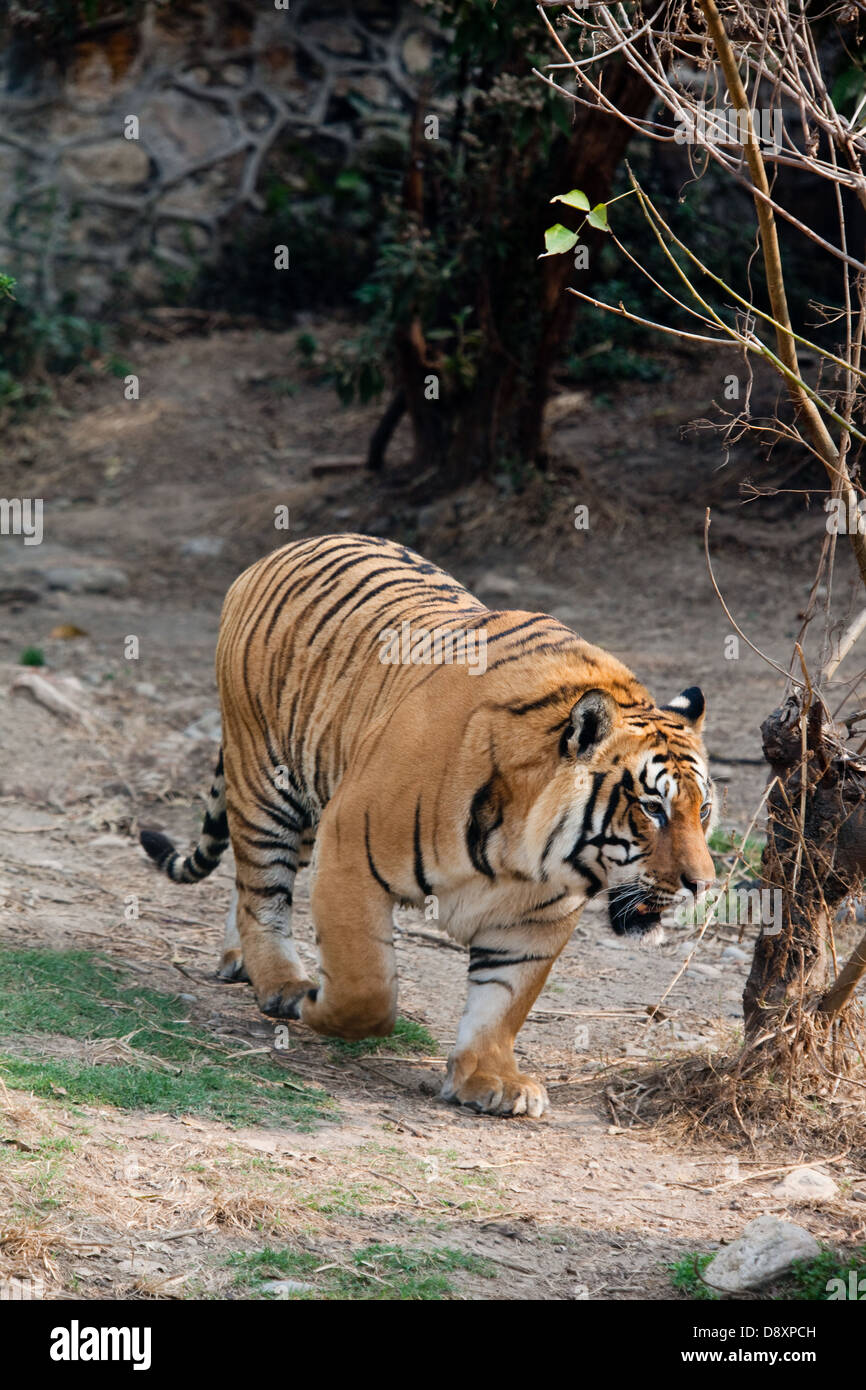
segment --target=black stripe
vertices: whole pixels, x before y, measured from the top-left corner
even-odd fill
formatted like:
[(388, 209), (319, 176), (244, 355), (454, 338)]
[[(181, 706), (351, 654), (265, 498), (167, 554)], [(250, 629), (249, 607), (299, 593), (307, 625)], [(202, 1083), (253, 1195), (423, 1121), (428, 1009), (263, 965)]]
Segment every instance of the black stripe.
[[(511, 967), (533, 962), (549, 960), (553, 958), (547, 955), (529, 954), (522, 957), (507, 957), (503, 959), (489, 960), (485, 958), (489, 952), (484, 948), (470, 948), (470, 963), (468, 968), (470, 972), (486, 969), (495, 969)], [(499, 951), (493, 950), (490, 954), (499, 955)]]
[(209, 812), (205, 815), (202, 833), (214, 840), (227, 843), (229, 838), (229, 829), (226, 813), (224, 809), (215, 819)]
[(281, 884), (260, 886), (253, 885), (238, 878), (237, 885), (245, 892), (257, 897), (270, 898), (281, 896), (285, 898), (288, 906), (292, 905), (293, 898), (291, 890), (285, 885)]
[(569, 683), (558, 687), (539, 699), (522, 705), (511, 705), (507, 706), (508, 713), (518, 716), (559, 703), (564, 700), (572, 698), (585, 687), (578, 684)]
[(568, 812), (566, 809), (561, 815), (548, 835), (542, 857), (541, 864), (543, 866), (551, 850), (555, 841), (567, 820)]
[(369, 812), (365, 810), (365, 846), (368, 865), (374, 878), (387, 893), (391, 893), (390, 885), (379, 873), (373, 859), (371, 850), (369, 832)]
[(425, 896), (432, 895), (432, 888), (427, 879), (425, 873), (421, 847), (420, 830), (420, 819), (421, 807), (420, 798), (416, 804), (414, 831), (414, 867), (415, 877), (420, 889)]
[(471, 804), (465, 835), (466, 846), (469, 857), (475, 869), (492, 880), (496, 877), (487, 857), (487, 844), (490, 836), (503, 822), (503, 813), (500, 799), (494, 796), (495, 772), (483, 786), (476, 791)]

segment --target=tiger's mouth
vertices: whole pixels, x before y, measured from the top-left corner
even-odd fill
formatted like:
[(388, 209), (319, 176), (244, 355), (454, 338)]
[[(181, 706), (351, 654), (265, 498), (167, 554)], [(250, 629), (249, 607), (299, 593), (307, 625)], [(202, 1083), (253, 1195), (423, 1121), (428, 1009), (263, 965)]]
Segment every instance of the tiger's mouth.
[(609, 919), (616, 935), (641, 937), (659, 927), (662, 913), (669, 904), (669, 895), (660, 896), (642, 888), (638, 883), (620, 885), (609, 890), (608, 899)]

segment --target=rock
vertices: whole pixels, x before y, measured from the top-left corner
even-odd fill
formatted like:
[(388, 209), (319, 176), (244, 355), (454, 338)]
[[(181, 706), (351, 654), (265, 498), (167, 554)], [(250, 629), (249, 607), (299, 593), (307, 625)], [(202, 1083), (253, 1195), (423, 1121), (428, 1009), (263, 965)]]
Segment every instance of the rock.
[(245, 86), (247, 79), (247, 73), (244, 67), (239, 64), (234, 63), (227, 65), (221, 69), (220, 76), (223, 83), (229, 86)]
[(721, 957), (721, 962), (748, 962), (750, 958), (749, 954), (741, 948), (734, 945), (730, 945), (723, 950)]
[(418, 509), (417, 520), (419, 529), (426, 533), (438, 525), (443, 524), (453, 525), (455, 520), (455, 509), (453, 499), (445, 498), (427, 504)]
[(690, 967), (692, 971), (707, 978), (712, 979), (719, 978), (721, 973), (718, 967), (708, 964), (700, 962), (693, 962)]
[(117, 1262), (116, 1267), (119, 1272), (140, 1277), (165, 1273), (165, 1264), (157, 1261), (146, 1259), (137, 1256), (132, 1259), (123, 1259)]
[(291, 1294), (299, 1293), (314, 1292), (314, 1285), (289, 1279), (268, 1281), (262, 1284), (262, 1290), (271, 1293), (281, 1298), (288, 1298)]
[(69, 591), (75, 593), (89, 593), (119, 595), (125, 594), (129, 586), (128, 576), (121, 570), (108, 567), (99, 567), (89, 568), (70, 566), (61, 566), (48, 569), (44, 574), (44, 581), (49, 589)]
[(220, 743), (221, 737), (221, 722), (219, 710), (208, 710), (195, 721), (187, 726), (183, 731), (184, 736), (196, 741), (209, 740)]
[(522, 587), (519, 581), (509, 576), (498, 575), (493, 572), (487, 572), (479, 578), (474, 587), (478, 590), (506, 595), (512, 595), (518, 593)]
[(90, 726), (93, 720), (103, 718), (85, 705), (81, 683), (76, 678), (56, 675), (49, 673), (23, 672), (13, 680), (9, 693), (14, 696), (24, 696), (47, 709), (55, 716), (68, 723), (80, 723), (86, 727)]
[(387, 107), (392, 91), (388, 82), (382, 77), (371, 72), (359, 75), (345, 74), (337, 77), (334, 87), (334, 94), (339, 97), (358, 95), (372, 107)]
[(687, 957), (694, 949), (696, 945), (695, 939), (691, 937), (684, 940), (676, 940), (671, 943), (675, 953)]
[(128, 187), (134, 187), (147, 181), (151, 171), (151, 159), (138, 142), (121, 138), (71, 148), (64, 153), (61, 164), (62, 170), (81, 183)]
[(42, 594), (33, 589), (23, 586), (12, 586), (0, 587), (0, 605), (9, 606), (14, 612), (21, 605), (39, 602), (42, 600)]
[(214, 557), (219, 556), (225, 546), (222, 537), (206, 536), (190, 537), (181, 544), (181, 554), (196, 557)]
[(359, 34), (355, 33), (344, 24), (325, 20), (308, 22), (305, 27), (305, 36), (320, 44), (333, 53), (349, 56), (361, 55), (364, 51), (364, 43)]
[(800, 1167), (789, 1172), (773, 1189), (773, 1195), (787, 1201), (831, 1201), (838, 1197), (839, 1189), (834, 1180), (828, 1175), (818, 1170), (807, 1167)]
[(545, 406), (544, 410), (543, 421), (545, 429), (550, 429), (568, 417), (585, 409), (591, 402), (591, 397), (588, 391), (576, 390), (561, 393), (550, 397)]
[(748, 1223), (739, 1237), (716, 1254), (705, 1270), (703, 1276), (706, 1283), (719, 1291), (734, 1294), (757, 1288), (781, 1276), (789, 1270), (794, 1261), (814, 1259), (820, 1254), (820, 1247), (812, 1235), (801, 1227), (773, 1216), (763, 1215)]
[(412, 30), (407, 34), (402, 46), (402, 60), (407, 71), (414, 76), (425, 72), (430, 68), (433, 58), (433, 45), (430, 36), (422, 30)]

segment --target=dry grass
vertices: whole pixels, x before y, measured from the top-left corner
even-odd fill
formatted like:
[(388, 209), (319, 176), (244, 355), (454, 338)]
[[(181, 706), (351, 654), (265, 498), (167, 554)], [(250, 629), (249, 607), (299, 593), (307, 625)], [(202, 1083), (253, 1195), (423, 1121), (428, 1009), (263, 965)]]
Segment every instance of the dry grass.
[(836, 1028), (829, 1034), (817, 1024), (805, 1028), (801, 1019), (797, 1035), (804, 1046), (797, 1053), (777, 1049), (772, 1056), (747, 1048), (734, 1055), (694, 1055), (650, 1067), (632, 1068), (606, 1087), (604, 1094), (615, 1123), (621, 1127), (669, 1125), (688, 1140), (717, 1141), (752, 1149), (845, 1150), (854, 1160), (866, 1164), (866, 1131), (862, 1122), (866, 1100), (866, 1067), (861, 1060), (863, 1047), (862, 1011), (858, 1009), (856, 1048), (843, 1045)]

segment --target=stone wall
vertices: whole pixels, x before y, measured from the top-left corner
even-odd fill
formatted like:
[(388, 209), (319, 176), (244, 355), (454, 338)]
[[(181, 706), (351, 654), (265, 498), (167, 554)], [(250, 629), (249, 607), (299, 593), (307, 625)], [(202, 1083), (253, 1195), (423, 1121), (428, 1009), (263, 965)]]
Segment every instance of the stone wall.
[(244, 219), (265, 212), (269, 180), (278, 176), (284, 199), (328, 203), (323, 180), (364, 158), (365, 152), (391, 145), (396, 163), (402, 157), (419, 82), (431, 67), (437, 35), (422, 0), (291, 0), (288, 10), (259, 0), (255, 4), (145, 3), (134, 21), (110, 18), (59, 47), (21, 25), (13, 27), (0, 57), (0, 269), (14, 275), (42, 305), (94, 316), (165, 299), (167, 284), (182, 282), (216, 260)]

